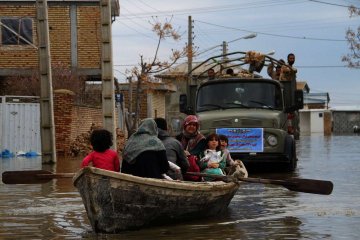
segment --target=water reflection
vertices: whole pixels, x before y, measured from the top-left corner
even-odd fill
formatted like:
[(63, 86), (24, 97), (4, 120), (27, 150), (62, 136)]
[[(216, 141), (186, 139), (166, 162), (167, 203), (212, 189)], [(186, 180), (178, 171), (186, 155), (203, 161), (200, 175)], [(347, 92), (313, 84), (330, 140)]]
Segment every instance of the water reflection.
[[(61, 238), (69, 235), (78, 236), (84, 232), (84, 229), (90, 229), (86, 216), (84, 213), (84, 207), (81, 199), (77, 191), (72, 185), (71, 179), (50, 180), (48, 183), (39, 185), (34, 184), (30, 185), (1, 185), (0, 194), (0, 209), (1, 213), (0, 230), (0, 239), (7, 239), (32, 238), (46, 239), (52, 236)], [(6, 170), (36, 170), (41, 169), (41, 157), (35, 158), (23, 158), (1, 159), (0, 169), (1, 173)], [(59, 170), (70, 171), (74, 171), (74, 164), (78, 166), (79, 160), (65, 160), (66, 164), (60, 162), (55, 165), (43, 165), (42, 168), (54, 172)]]
[[(360, 145), (359, 136), (302, 136), (297, 145), (297, 150), (299, 159), (298, 168), (294, 173), (283, 173), (261, 172), (252, 174), (251, 177), (282, 179), (293, 177), (330, 180), (334, 183), (333, 195), (327, 196), (294, 192), (279, 186), (249, 183), (244, 183), (231, 202), (227, 212), (213, 218), (190, 221), (180, 224), (155, 227), (114, 235), (94, 234), (88, 221), (82, 201), (76, 189), (72, 185), (71, 179), (59, 179), (40, 185), (0, 185), (0, 239), (96, 239), (100, 238), (109, 239), (241, 239), (358, 239), (360, 235), (359, 225), (360, 219)], [(81, 159), (58, 158), (58, 164), (41, 166), (41, 158), (27, 158), (1, 159), (0, 171), (28, 169), (43, 169), (55, 172), (73, 172), (78, 169)]]

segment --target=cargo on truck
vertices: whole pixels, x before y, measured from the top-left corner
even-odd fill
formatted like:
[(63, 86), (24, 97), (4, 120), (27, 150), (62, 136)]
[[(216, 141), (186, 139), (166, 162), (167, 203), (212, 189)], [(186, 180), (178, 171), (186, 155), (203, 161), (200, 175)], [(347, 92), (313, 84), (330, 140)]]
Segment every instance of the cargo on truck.
[[(303, 106), (303, 94), (301, 90), (296, 90), (296, 74), (290, 66), (268, 55), (257, 52), (252, 51), (248, 52), (234, 52), (209, 58), (195, 67), (189, 74), (187, 92), (180, 96), (179, 106), (182, 113), (197, 115), (200, 121), (201, 131), (204, 135), (215, 133), (226, 135), (229, 140), (229, 149), (233, 159), (241, 159), (245, 165), (253, 163), (279, 163), (289, 171), (295, 171), (297, 164), (296, 147), (294, 134), (298, 131), (299, 120), (296, 114)], [(277, 77), (271, 78), (260, 75), (261, 70), (269, 65), (281, 68)], [(192, 76), (193, 71), (200, 68), (205, 70), (196, 76)]]

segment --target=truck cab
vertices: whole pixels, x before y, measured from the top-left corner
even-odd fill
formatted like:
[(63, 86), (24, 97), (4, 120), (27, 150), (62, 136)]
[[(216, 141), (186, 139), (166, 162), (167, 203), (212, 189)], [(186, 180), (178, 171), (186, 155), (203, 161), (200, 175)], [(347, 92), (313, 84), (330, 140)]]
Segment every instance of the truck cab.
[[(229, 140), (228, 148), (233, 159), (241, 159), (245, 165), (253, 163), (283, 163), (288, 171), (294, 171), (297, 164), (296, 147), (293, 132), (289, 132), (289, 126), (293, 125), (294, 120), (288, 117), (303, 106), (302, 91), (296, 91), (296, 82), (295, 78), (285, 81), (280, 81), (276, 79), (264, 78), (249, 70), (244, 74), (237, 74), (229, 76), (219, 74), (227, 68), (220, 67), (217, 77), (211, 80), (193, 81), (189, 81), (188, 93), (180, 96), (180, 111), (189, 114), (196, 114), (200, 121), (201, 131), (205, 136), (211, 133), (223, 134), (227, 136)], [(256, 69), (260, 70), (257, 63), (250, 64), (249, 69)], [(269, 57), (264, 56), (260, 65), (265, 65), (266, 61)], [(274, 59), (270, 58), (271, 62), (278, 62)], [(225, 64), (231, 66), (230, 61)], [(245, 55), (249, 53), (239, 53)], [(216, 67), (211, 64), (211, 68)]]

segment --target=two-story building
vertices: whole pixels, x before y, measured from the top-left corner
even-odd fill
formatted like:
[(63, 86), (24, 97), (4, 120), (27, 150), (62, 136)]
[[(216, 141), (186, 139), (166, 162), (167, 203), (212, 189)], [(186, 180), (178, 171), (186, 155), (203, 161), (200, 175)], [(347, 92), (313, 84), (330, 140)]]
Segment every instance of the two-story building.
[[(71, 69), (72, 74), (82, 76), (87, 80), (101, 80), (101, 40), (100, 5), (102, 0), (47, 0), (48, 10), (48, 18), (50, 45), (52, 64), (56, 64)], [(10, 1), (0, 0), (0, 95), (6, 94), (7, 81), (13, 77), (34, 75), (38, 67), (38, 43), (37, 20), (37, 6), (35, 0), (14, 0)], [(111, 16), (113, 21), (119, 14), (120, 8), (118, 0), (107, 0), (111, 2)]]
[[(14, 0), (8, 1), (0, 0), (0, 95), (16, 94), (20, 96), (5, 96), (0, 98), (0, 150), (8, 147), (11, 151), (26, 150), (34, 150), (39, 151), (39, 144), (30, 145), (31, 142), (40, 143), (40, 119), (38, 98), (20, 97), (24, 95), (39, 96), (40, 89), (38, 73), (39, 65), (39, 37), (45, 36), (38, 33), (38, 14), (44, 11), (38, 11), (44, 2), (33, 0)], [(53, 82), (64, 82), (70, 73), (72, 78), (60, 87), (67, 88), (73, 82), (84, 82), (88, 80), (101, 81), (102, 68), (102, 39), (101, 22), (102, 16), (111, 17), (112, 23), (120, 12), (119, 0), (47, 0), (47, 18), (50, 47), (51, 64), (53, 75)], [(102, 111), (101, 107), (73, 105), (74, 93), (59, 88), (60, 91), (54, 91), (54, 113), (57, 151), (66, 152), (70, 143), (77, 135), (87, 131), (92, 124), (102, 124)], [(105, 11), (103, 6), (107, 6), (107, 4), (111, 4), (111, 12)], [(33, 88), (37, 91), (29, 93), (28, 88)], [(64, 72), (55, 72), (60, 66)], [(31, 114), (27, 111), (31, 107)]]

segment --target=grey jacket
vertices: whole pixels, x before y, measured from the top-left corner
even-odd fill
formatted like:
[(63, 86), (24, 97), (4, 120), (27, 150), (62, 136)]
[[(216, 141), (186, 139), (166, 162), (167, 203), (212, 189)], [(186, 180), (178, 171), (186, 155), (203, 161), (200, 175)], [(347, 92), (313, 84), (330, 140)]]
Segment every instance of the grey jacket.
[[(189, 163), (185, 155), (184, 151), (180, 142), (173, 137), (171, 137), (167, 131), (160, 129), (158, 129), (158, 136), (159, 138), (163, 143), (166, 149), (166, 153), (168, 161), (170, 161), (174, 163), (180, 167), (182, 173), (185, 173), (189, 167)], [(170, 175), (172, 175), (171, 172)]]

